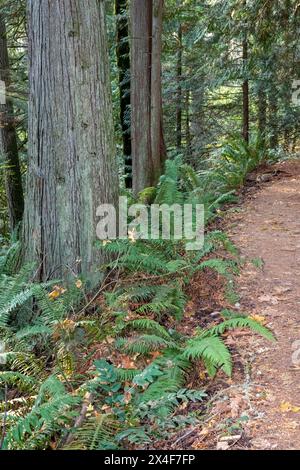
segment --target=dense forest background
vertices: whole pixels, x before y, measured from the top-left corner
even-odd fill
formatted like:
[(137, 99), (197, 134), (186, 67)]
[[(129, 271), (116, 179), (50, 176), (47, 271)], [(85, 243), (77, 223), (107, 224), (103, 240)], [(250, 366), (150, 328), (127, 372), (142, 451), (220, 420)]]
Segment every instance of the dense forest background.
[[(226, 139), (243, 135), (245, 140), (259, 138), (267, 143), (275, 159), (282, 152), (295, 151), (299, 108), (292, 98), (296, 88), (297, 72), (299, 65), (299, 47), (298, 40), (299, 26), (297, 2), (290, 1), (270, 2), (253, 1), (245, 2), (200, 2), (195, 1), (177, 2), (168, 1), (164, 3), (163, 24), (152, 41), (157, 44), (158, 53), (152, 59), (162, 64), (163, 136), (162, 153), (171, 157), (179, 154), (197, 170), (206, 168), (209, 160), (215, 158)], [(132, 163), (130, 104), (130, 88), (134, 97), (139, 88), (140, 104), (148, 98), (142, 95), (144, 88), (150, 87), (151, 77), (146, 76), (130, 81), (130, 53), (134, 69), (139, 54), (134, 50), (135, 44), (141, 52), (142, 38), (131, 42), (131, 51), (128, 28), (129, 16), (127, 2), (107, 1), (106, 6), (106, 17), (115, 128), (115, 139), (121, 175), (127, 175), (127, 186), (131, 186)], [(2, 163), (6, 145), (13, 147), (10, 158), (19, 160), (23, 180), (27, 166), (28, 120), (27, 104), (28, 100), (28, 49), (26, 11), (25, 2), (2, 2), (1, 13), (1, 79), (7, 82), (8, 102), (6, 116), (10, 118), (16, 134), (7, 145), (4, 129), (1, 136), (2, 153)], [(7, 235), (11, 226), (21, 219), (23, 203), (21, 194), (6, 196), (4, 189), (4, 169), (2, 169), (1, 202), (2, 234)], [(140, 30), (147, 39), (147, 31), (142, 23), (150, 20), (137, 11), (130, 28)], [(145, 155), (139, 159), (147, 158), (144, 140), (135, 151)], [(8, 201), (15, 197), (15, 207), (8, 210)], [(156, 126), (159, 119), (155, 116), (151, 126)], [(16, 185), (20, 188), (21, 183), (15, 175)], [(11, 188), (6, 191), (21, 193), (17, 189)], [(17, 173), (16, 161), (11, 160)], [(143, 114), (150, 111), (144, 106)], [(151, 186), (146, 180), (144, 187)], [(157, 22), (162, 22), (162, 13)], [(136, 67), (146, 67), (145, 63)], [(162, 134), (159, 128), (156, 134)], [(141, 8), (138, 2), (136, 8)]]
[[(272, 340), (271, 332), (254, 319), (234, 311), (237, 300), (233, 285), (239, 262), (236, 250), (226, 235), (213, 225), (225, 203), (232, 203), (253, 170), (299, 155), (300, 4), (295, 0), (107, 0), (17, 0), (0, 0), (0, 79), (5, 91), (0, 102), (0, 332), (4, 347), (0, 349), (1, 449), (84, 448), (144, 448), (179, 432), (200, 417), (196, 404), (206, 400), (205, 383), (219, 372), (231, 375), (232, 357), (221, 336), (228, 329), (246, 326)], [(120, 194), (138, 203), (197, 203), (205, 205), (206, 238), (202, 251), (186, 254), (181, 240), (134, 240), (96, 242), (97, 206), (102, 203), (116, 203)], [(179, 327), (191, 294), (188, 288), (194, 278), (208, 270), (224, 278), (227, 300), (233, 309), (224, 308), (216, 324), (206, 324), (196, 334)], [(194, 364), (204, 369), (202, 379), (196, 383), (187, 379)], [(182, 412), (193, 403), (190, 413)]]

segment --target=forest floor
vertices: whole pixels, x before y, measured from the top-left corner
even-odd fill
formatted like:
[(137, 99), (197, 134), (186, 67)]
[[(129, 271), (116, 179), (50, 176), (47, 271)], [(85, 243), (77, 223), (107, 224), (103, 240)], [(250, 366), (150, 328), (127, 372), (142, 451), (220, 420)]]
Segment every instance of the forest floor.
[(300, 225), (300, 162), (296, 160), (281, 163), (254, 175), (242, 195), (240, 204), (228, 211), (222, 226), (238, 248), (243, 261), (240, 273), (236, 280), (236, 288), (239, 299), (234, 308), (250, 315), (258, 321), (270, 328), (278, 340), (272, 343), (246, 331), (232, 332), (226, 337), (226, 342), (233, 352), (235, 371), (232, 379), (218, 378), (215, 384), (216, 392), (212, 395), (210, 410), (203, 423), (196, 433), (188, 430), (176, 444), (185, 448), (199, 449), (300, 449), (300, 443)]

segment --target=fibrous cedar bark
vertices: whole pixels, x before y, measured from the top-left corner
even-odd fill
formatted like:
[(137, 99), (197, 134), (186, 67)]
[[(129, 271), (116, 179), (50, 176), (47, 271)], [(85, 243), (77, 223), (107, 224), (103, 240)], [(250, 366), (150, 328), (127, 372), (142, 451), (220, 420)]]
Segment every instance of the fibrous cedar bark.
[(80, 273), (87, 274), (94, 273), (101, 264), (102, 256), (94, 244), (96, 236), (97, 208), (101, 203), (115, 203), (118, 185), (113, 136), (114, 132), (113, 126), (104, 1), (92, 0), (29, 0), (28, 5), (30, 77), (29, 127), (29, 157), (26, 204), (24, 222), (24, 250), (27, 258), (36, 262), (40, 280)]
[(162, 124), (161, 66), (162, 28), (163, 0), (131, 0), (131, 35), (132, 39), (131, 54), (131, 126), (133, 169), (133, 189), (136, 194), (145, 188), (156, 184), (162, 171), (165, 155), (165, 149)]

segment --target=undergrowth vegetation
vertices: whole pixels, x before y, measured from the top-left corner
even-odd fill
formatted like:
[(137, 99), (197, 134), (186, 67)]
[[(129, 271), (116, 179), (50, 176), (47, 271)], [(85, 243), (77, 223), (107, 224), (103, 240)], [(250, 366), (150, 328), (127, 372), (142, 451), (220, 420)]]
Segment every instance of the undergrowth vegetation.
[[(103, 268), (103, 281), (97, 292), (86, 294), (85, 280), (77, 278), (64, 287), (58, 280), (43, 285), (33, 282), (33, 266), (15, 268), (19, 247), (17, 243), (2, 249), (0, 257), (0, 339), (3, 347), (0, 351), (0, 427), (1, 449), (120, 449), (135, 446), (144, 448), (201, 419), (201, 406), (192, 408), (188, 413), (189, 404), (206, 401), (205, 380), (189, 381), (191, 371), (204, 369), (208, 377), (213, 377), (220, 371), (230, 377), (233, 367), (231, 355), (222, 335), (229, 329), (247, 328), (272, 340), (271, 332), (253, 319), (229, 309), (220, 312), (220, 319), (207, 328), (198, 327), (189, 332), (181, 328), (188, 299), (187, 289), (191, 281), (199, 272), (214, 271), (223, 277), (227, 286), (231, 286), (239, 265), (238, 253), (224, 232), (208, 229), (203, 248), (198, 252), (185, 252), (183, 241), (131, 239), (105, 242), (99, 249), (106, 250), (112, 260)], [(139, 201), (162, 203), (188, 202), (205, 204), (206, 225), (212, 221), (222, 204), (235, 201), (235, 190), (242, 185), (247, 174), (266, 159), (265, 151), (258, 143), (247, 145), (231, 141), (223, 148), (221, 160), (205, 162), (203, 171), (196, 173), (193, 168), (177, 159), (167, 161), (165, 174), (156, 188), (149, 188), (140, 195)], [(223, 256), (213, 254), (221, 250)]]

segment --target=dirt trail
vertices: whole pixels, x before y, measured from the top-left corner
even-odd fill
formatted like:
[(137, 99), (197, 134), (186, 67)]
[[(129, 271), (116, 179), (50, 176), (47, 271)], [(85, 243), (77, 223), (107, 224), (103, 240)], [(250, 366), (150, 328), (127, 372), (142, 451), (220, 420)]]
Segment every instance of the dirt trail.
[[(239, 349), (245, 348), (254, 352), (252, 356), (248, 395), (249, 407), (248, 414), (250, 419), (246, 426), (246, 432), (250, 440), (250, 447), (254, 449), (300, 449), (300, 271), (300, 163), (296, 161), (283, 163), (278, 167), (287, 172), (282, 178), (264, 183), (260, 190), (254, 192), (241, 207), (241, 211), (230, 216), (227, 231), (247, 261), (243, 267), (237, 283), (240, 296), (240, 310), (255, 315), (268, 325), (277, 337), (277, 343), (271, 344), (267, 341), (249, 336), (243, 337), (240, 341)], [(264, 262), (260, 267), (259, 258)]]

